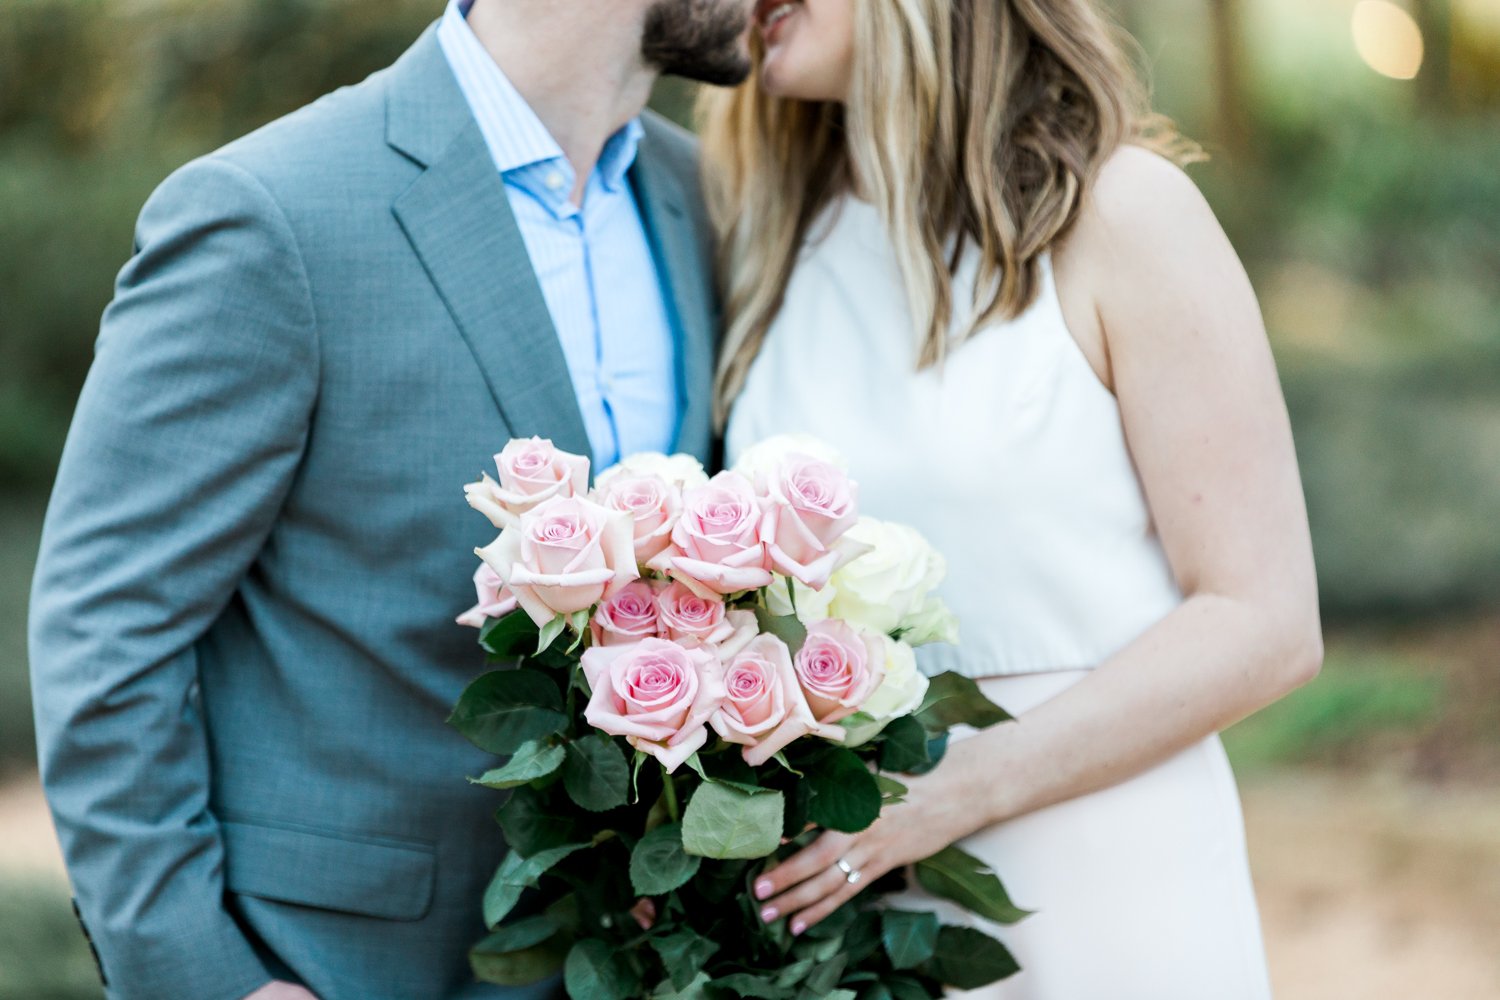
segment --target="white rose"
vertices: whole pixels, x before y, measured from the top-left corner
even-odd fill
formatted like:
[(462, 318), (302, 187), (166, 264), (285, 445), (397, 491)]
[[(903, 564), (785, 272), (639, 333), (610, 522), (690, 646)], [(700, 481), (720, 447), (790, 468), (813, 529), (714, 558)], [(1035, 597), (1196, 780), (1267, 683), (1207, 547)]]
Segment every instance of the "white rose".
[(843, 472), (848, 472), (848, 462), (833, 448), (817, 438), (806, 434), (795, 433), (774, 436), (758, 443), (743, 452), (734, 466), (734, 470), (745, 476), (759, 489), (763, 489), (771, 473), (788, 455), (799, 454), (833, 465)]
[(829, 610), (831, 615), (888, 635), (902, 627), (905, 620), (922, 609), (929, 595), (946, 574), (946, 561), (917, 530), (904, 525), (862, 517), (845, 537), (871, 547), (871, 551), (854, 559), (833, 575), (831, 583), (836, 592)]
[[(799, 581), (792, 581), (795, 591), (796, 617), (804, 624), (811, 624), (828, 619), (830, 615), (829, 606), (835, 595), (835, 587), (830, 583), (816, 591)], [(773, 615), (784, 617), (793, 615), (792, 598), (788, 593), (787, 586), (788, 578), (777, 576), (765, 591), (767, 606)]]
[(913, 649), (907, 643), (886, 637), (884, 641), (886, 654), (884, 677), (880, 685), (866, 700), (857, 714), (844, 721), (845, 732), (844, 746), (854, 747), (864, 744), (877, 735), (893, 720), (914, 713), (921, 705), (929, 687), (929, 680), (918, 668)]
[(938, 642), (952, 644), (959, 643), (958, 627), (960, 621), (940, 598), (932, 595), (916, 612), (903, 619), (899, 626), (903, 640), (914, 647)]
[(595, 488), (600, 491), (607, 489), (610, 481), (621, 476), (641, 477), (655, 475), (667, 482), (683, 489), (697, 488), (707, 484), (708, 477), (701, 463), (691, 455), (683, 454), (667, 455), (655, 452), (642, 452), (625, 457), (618, 463), (596, 477)]
[(928, 679), (918, 668), (914, 650), (905, 642), (887, 638), (885, 639), (886, 653), (885, 676), (881, 684), (861, 708), (862, 712), (878, 721), (887, 721), (913, 713), (920, 707), (929, 685)]

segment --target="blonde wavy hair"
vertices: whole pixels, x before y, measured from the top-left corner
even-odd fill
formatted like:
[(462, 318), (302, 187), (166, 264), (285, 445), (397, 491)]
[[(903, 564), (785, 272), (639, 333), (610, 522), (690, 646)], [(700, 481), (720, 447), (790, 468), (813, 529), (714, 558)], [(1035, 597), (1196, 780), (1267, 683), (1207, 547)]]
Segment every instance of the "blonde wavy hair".
[[(719, 274), (726, 311), (725, 341), (716, 381), (716, 421), (721, 428), (782, 301), (810, 224), (835, 197), (854, 188), (879, 209), (893, 241), (921, 345), (914, 362), (920, 369), (940, 363), (948, 349), (992, 321), (1020, 316), (1039, 294), (1041, 256), (1068, 234), (1103, 163), (1125, 142), (1147, 146), (1182, 164), (1200, 155), (1165, 119), (1153, 114), (1122, 34), (1092, 0), (854, 0), (856, 21), (852, 88), (846, 104), (814, 103), (769, 97), (761, 87), (758, 44), (752, 78), (737, 90), (704, 90), (698, 106), (707, 198), (720, 241)], [(973, 321), (953, 339), (953, 273), (970, 242), (980, 251)]]

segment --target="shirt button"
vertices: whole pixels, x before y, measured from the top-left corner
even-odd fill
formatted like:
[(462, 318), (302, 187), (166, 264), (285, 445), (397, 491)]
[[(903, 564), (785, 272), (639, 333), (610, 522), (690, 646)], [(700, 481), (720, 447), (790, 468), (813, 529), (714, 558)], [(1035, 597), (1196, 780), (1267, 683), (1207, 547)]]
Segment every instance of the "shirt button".
[(602, 392), (607, 396), (613, 393), (614, 387), (614, 379), (609, 375), (604, 375), (601, 380), (600, 384)]
[(545, 183), (548, 188), (553, 191), (561, 191), (565, 186), (566, 182), (564, 176), (559, 172), (553, 172), (546, 176)]

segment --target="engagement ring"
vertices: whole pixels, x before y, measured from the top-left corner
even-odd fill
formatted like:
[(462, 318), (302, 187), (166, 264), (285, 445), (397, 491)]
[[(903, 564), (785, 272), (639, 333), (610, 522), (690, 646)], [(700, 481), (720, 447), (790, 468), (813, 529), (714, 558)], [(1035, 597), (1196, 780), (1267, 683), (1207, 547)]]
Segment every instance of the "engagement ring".
[(845, 858), (840, 858), (836, 863), (836, 867), (844, 874), (846, 882), (851, 885), (857, 884), (861, 880), (862, 876), (861, 871), (852, 867)]

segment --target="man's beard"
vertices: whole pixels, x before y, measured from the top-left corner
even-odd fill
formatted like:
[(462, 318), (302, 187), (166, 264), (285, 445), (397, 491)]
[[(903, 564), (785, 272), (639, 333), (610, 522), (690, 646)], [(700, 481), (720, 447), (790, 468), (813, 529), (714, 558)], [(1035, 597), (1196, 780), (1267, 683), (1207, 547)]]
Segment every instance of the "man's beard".
[(642, 39), (642, 52), (647, 63), (664, 73), (719, 86), (732, 86), (743, 82), (750, 75), (751, 63), (741, 40), (749, 25), (749, 11), (743, 0), (658, 0), (647, 12)]

